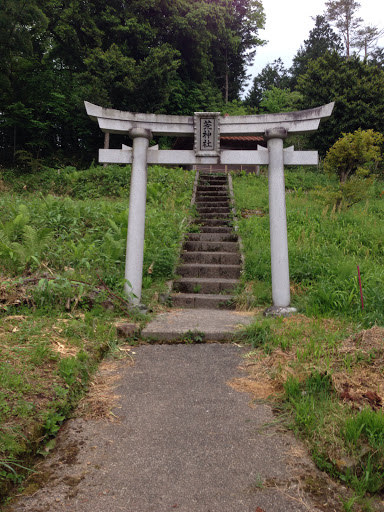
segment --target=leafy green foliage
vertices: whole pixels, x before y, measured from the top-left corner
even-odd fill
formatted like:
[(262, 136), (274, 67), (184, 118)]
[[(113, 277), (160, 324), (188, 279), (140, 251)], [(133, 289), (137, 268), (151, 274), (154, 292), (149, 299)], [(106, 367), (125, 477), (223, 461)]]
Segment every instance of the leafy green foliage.
[(362, 176), (369, 173), (375, 172), (379, 163), (382, 159), (381, 153), (382, 153), (381, 147), (384, 143), (384, 136), (372, 130), (363, 130), (359, 129), (352, 133), (344, 134), (328, 151), (324, 161), (324, 168), (325, 172), (338, 175), (340, 182), (344, 183), (352, 176), (359, 173)]
[[(365, 409), (356, 414), (339, 404), (336, 399), (330, 374), (314, 371), (302, 382), (294, 376), (289, 376), (284, 385), (286, 398), (294, 415), (294, 429), (318, 446), (313, 448), (318, 465), (338, 476), (355, 490), (358, 498), (363, 497), (367, 492), (376, 493), (384, 487), (384, 439), (383, 435), (384, 417), (382, 412)], [(354, 463), (347, 471), (339, 469), (337, 461), (329, 460), (330, 446), (332, 442), (329, 436), (332, 423), (341, 433), (333, 440), (334, 448), (339, 454), (344, 453), (343, 457), (352, 456)]]
[[(64, 307), (69, 301), (78, 303), (86, 300), (91, 285), (97, 283), (99, 279), (116, 291), (121, 290), (124, 271), (128, 210), (130, 168), (115, 166), (94, 168), (81, 172), (69, 167), (57, 171), (50, 169), (33, 176), (22, 176), (5, 173), (4, 180), (11, 189), (22, 191), (22, 195), (4, 194), (0, 201), (1, 216), (3, 220), (0, 226), (0, 240), (1, 268), (3, 272), (14, 274), (48, 268), (55, 273), (56, 279), (41, 278), (33, 295), (40, 306), (54, 304)], [(144, 265), (147, 288), (154, 282), (169, 279), (173, 274), (179, 251), (179, 244), (186, 226), (192, 187), (193, 173), (179, 169), (156, 167), (149, 167)], [(51, 194), (37, 196), (30, 193), (39, 190), (50, 191)], [(52, 194), (67, 194), (67, 196), (57, 196)]]
[(364, 131), (360, 129), (351, 134), (344, 134), (329, 150), (324, 161), (324, 171), (330, 175), (336, 175), (339, 179), (339, 185), (337, 189), (328, 193), (329, 202), (334, 209), (348, 208), (361, 201), (368, 199), (370, 190), (374, 182), (375, 174), (379, 171), (378, 167), (382, 159), (382, 151), (381, 147), (384, 141), (384, 137), (379, 133), (369, 130)]
[(296, 91), (291, 92), (289, 89), (281, 89), (274, 86), (263, 93), (261, 103), (260, 101), (261, 112), (271, 113), (286, 112), (290, 112), (296, 110), (298, 105), (302, 98), (300, 93)]
[(27, 314), (14, 316), (1, 316), (0, 321), (1, 329), (0, 362), (0, 487), (2, 499), (11, 484), (20, 483), (31, 470), (32, 460), (37, 451), (46, 456), (52, 444), (41, 447), (41, 443), (56, 435), (62, 423), (84, 393), (97, 363), (109, 344), (115, 341), (116, 333), (106, 321), (105, 314), (89, 314), (76, 318), (72, 315), (46, 316), (42, 310), (34, 315), (26, 309)]

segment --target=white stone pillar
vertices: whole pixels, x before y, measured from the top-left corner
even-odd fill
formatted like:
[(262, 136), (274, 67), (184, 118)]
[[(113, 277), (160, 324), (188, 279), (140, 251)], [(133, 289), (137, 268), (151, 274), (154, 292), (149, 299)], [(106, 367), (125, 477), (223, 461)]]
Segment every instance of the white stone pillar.
[(270, 233), (271, 255), (272, 285), (272, 299), (274, 308), (287, 308), (290, 304), (290, 285), (289, 274), (288, 251), (287, 225), (286, 214), (284, 166), (283, 141), (287, 135), (287, 129), (277, 127), (266, 130), (265, 136), (269, 153), (269, 163), (268, 176), (269, 198)]
[[(130, 136), (133, 140), (133, 149), (129, 209), (125, 273), (125, 277), (126, 281), (124, 289), (131, 303), (135, 305), (139, 304), (141, 299), (142, 283), (143, 263), (145, 220), (147, 180), (147, 154), (149, 142), (152, 137), (151, 131), (143, 128), (132, 128), (129, 133)], [(131, 297), (132, 292), (136, 297)]]

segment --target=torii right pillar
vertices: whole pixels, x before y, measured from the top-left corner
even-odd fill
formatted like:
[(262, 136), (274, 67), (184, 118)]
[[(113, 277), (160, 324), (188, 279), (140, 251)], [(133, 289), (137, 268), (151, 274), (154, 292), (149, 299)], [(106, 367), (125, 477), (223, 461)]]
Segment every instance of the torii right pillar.
[(269, 157), (268, 180), (269, 198), (270, 235), (271, 257), (272, 291), (272, 296), (273, 306), (267, 309), (265, 315), (284, 315), (296, 312), (295, 308), (290, 308), (290, 285), (288, 251), (288, 242), (285, 193), (284, 158), (283, 142), (287, 135), (287, 130), (282, 127), (277, 127), (266, 130), (265, 135), (267, 142)]

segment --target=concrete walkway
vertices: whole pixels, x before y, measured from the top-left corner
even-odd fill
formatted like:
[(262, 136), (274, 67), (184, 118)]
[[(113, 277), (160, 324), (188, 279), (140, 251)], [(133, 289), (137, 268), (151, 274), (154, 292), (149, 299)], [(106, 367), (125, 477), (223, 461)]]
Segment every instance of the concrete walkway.
[[(196, 345), (144, 345), (133, 349), (134, 364), (127, 364), (128, 359), (122, 361), (118, 370), (121, 377), (116, 391), (120, 396), (118, 406), (114, 411), (119, 421), (75, 419), (67, 422), (60, 435), (55, 453), (39, 467), (38, 479), (45, 484), (30, 497), (22, 497), (9, 509), (13, 512), (165, 512), (176, 510), (180, 512), (267, 512), (338, 511), (329, 480), (316, 470), (292, 435), (280, 430), (270, 406), (263, 404), (252, 404), (249, 394), (236, 391), (228, 384), (233, 378), (247, 376), (238, 366), (243, 364), (242, 349), (235, 346), (212, 343)], [(317, 482), (313, 491), (311, 483)]]
[(173, 309), (166, 312), (158, 314), (142, 331), (142, 338), (148, 340), (154, 340), (170, 342), (184, 339), (193, 338), (193, 333), (203, 338), (204, 341), (225, 341), (233, 339), (235, 334), (242, 328), (254, 322), (255, 312), (241, 312), (228, 310), (196, 309)]

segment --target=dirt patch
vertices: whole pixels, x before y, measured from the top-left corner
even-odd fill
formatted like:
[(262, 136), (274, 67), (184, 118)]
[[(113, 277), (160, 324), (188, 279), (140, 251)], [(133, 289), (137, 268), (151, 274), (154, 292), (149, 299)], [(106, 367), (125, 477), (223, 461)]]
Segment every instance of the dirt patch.
[[(302, 507), (310, 512), (341, 512), (345, 510), (342, 504), (343, 501), (347, 501), (352, 495), (345, 487), (338, 485), (323, 473), (313, 470), (309, 466), (298, 461), (294, 461), (290, 463), (292, 470), (292, 476), (286, 479), (272, 478), (261, 479), (256, 481), (255, 484), (248, 488), (248, 492), (255, 495), (260, 492), (264, 492), (270, 490), (274, 493), (279, 493), (283, 495), (291, 501), (301, 505)], [(302, 449), (300, 460), (306, 460), (308, 454)]]
[(67, 345), (58, 339), (52, 339), (51, 342), (51, 347), (53, 351), (58, 353), (64, 357), (70, 357), (68, 356), (74, 357), (78, 354), (79, 350), (79, 348), (78, 347), (70, 346)]
[[(251, 393), (255, 399), (268, 399), (273, 400), (281, 395), (283, 388), (283, 384), (286, 380), (288, 376), (293, 374), (294, 370), (290, 366), (290, 362), (295, 361), (295, 354), (292, 352), (286, 352), (276, 348), (271, 354), (267, 355), (261, 352), (254, 354), (253, 352), (249, 359), (241, 368), (247, 371), (248, 376), (240, 379), (235, 379), (229, 383), (233, 387), (238, 390)], [(274, 371), (279, 368), (279, 372)]]
[[(332, 375), (333, 384), (342, 401), (350, 403), (355, 408), (359, 409), (363, 406), (369, 406), (375, 410), (383, 409), (384, 399), (384, 328), (375, 326), (370, 329), (362, 331), (355, 335), (349, 337), (343, 341), (338, 349), (338, 357), (337, 366), (339, 367)], [(346, 361), (350, 364), (350, 369), (345, 369)]]
[(0, 192), (7, 192), (11, 189), (10, 188), (4, 181), (0, 179)]
[(321, 321), (308, 317), (303, 314), (296, 314), (282, 319), (282, 329), (291, 328), (296, 326), (300, 329), (300, 333), (301, 337), (309, 338), (313, 335), (314, 331), (314, 325), (319, 324), (325, 333), (329, 333), (336, 332), (340, 330), (340, 325), (339, 321), (331, 318), (322, 318)]
[[(336, 346), (331, 367), (333, 384), (342, 401), (354, 404), (359, 408), (363, 405), (371, 407), (376, 410), (384, 408), (384, 328), (375, 326), (370, 329), (362, 331), (347, 338)], [(290, 350), (282, 350), (276, 347), (270, 355), (260, 351), (251, 354), (243, 367), (248, 373), (247, 377), (231, 381), (230, 385), (241, 391), (249, 392), (257, 399), (270, 398), (280, 395), (283, 390), (283, 385), (289, 376), (294, 375), (303, 381), (311, 368), (311, 364), (297, 364), (297, 350), (298, 344), (293, 344)], [(283, 329), (289, 326), (300, 326), (301, 345), (310, 340), (313, 333), (313, 321), (302, 315), (282, 319)], [(331, 318), (322, 322), (328, 332), (334, 332), (338, 325)]]
[(9, 306), (18, 306), (22, 304), (32, 304), (32, 298), (27, 286), (24, 283), (16, 282), (12, 279), (2, 278), (0, 286), (0, 310), (2, 309), (6, 311)]
[(266, 379), (262, 379), (240, 378), (236, 378), (226, 383), (231, 387), (237, 391), (250, 393), (254, 398), (261, 399), (273, 399), (273, 395), (275, 395), (276, 391), (274, 387), (270, 381)]
[[(345, 340), (344, 340), (339, 349), (340, 354), (349, 354), (354, 353), (358, 350), (362, 351), (366, 354), (373, 352), (379, 356), (384, 357), (384, 327), (375, 326), (369, 329), (364, 330), (355, 335), (351, 336)], [(380, 360), (379, 365), (382, 363), (382, 359)]]
[[(133, 359), (127, 357), (122, 361), (104, 361), (100, 364), (99, 369), (95, 377), (91, 383), (87, 395), (80, 400), (76, 412), (76, 417), (81, 417), (88, 420), (91, 419), (97, 420), (102, 419), (107, 419), (110, 421), (117, 421), (118, 417), (111, 410), (116, 409), (120, 395), (116, 394), (115, 390), (121, 378), (121, 372), (118, 371), (122, 364), (127, 365), (133, 365)], [(127, 346), (119, 348), (127, 356), (133, 350)]]

